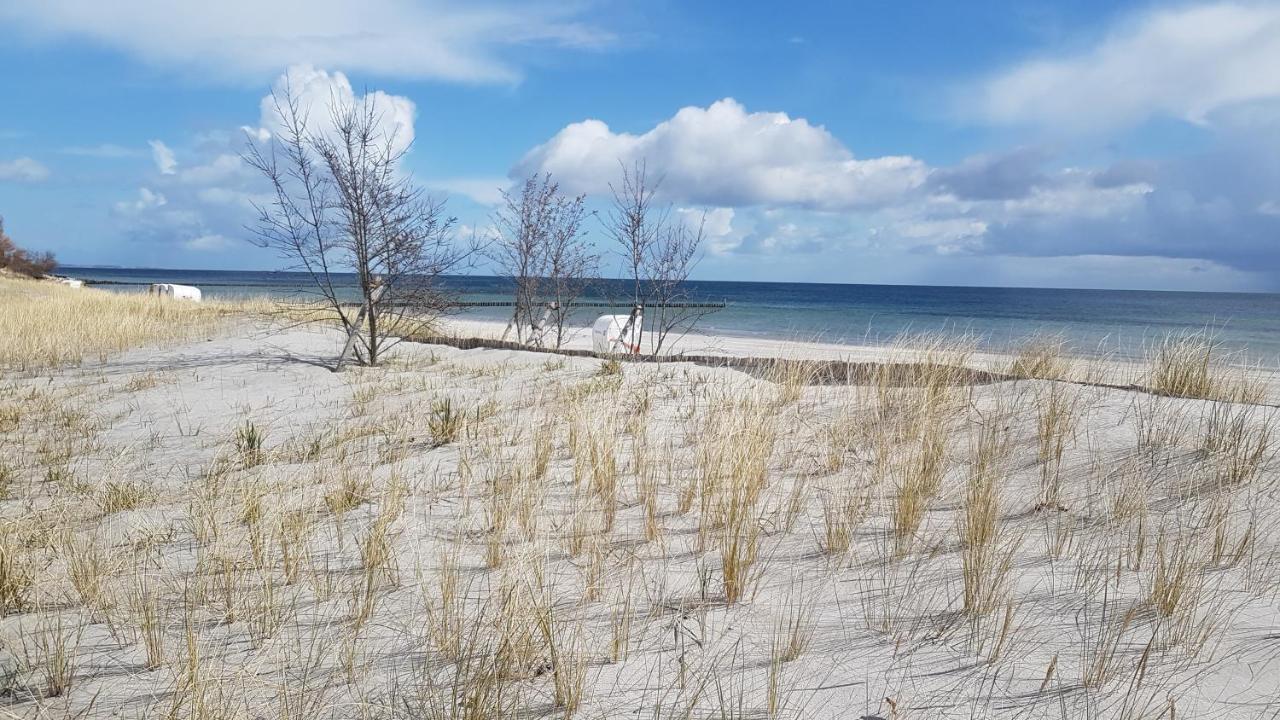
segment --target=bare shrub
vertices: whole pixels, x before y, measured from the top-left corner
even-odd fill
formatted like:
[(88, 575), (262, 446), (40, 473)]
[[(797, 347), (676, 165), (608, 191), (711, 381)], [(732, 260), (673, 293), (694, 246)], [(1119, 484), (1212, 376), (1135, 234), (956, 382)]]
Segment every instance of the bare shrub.
[(3, 217), (0, 217), (0, 268), (17, 274), (35, 278), (43, 277), (53, 271), (58, 265), (52, 253), (48, 252), (34, 254), (17, 246), (12, 239), (5, 231)]
[(705, 218), (693, 227), (679, 218), (672, 219), (670, 207), (655, 207), (656, 194), (662, 180), (649, 177), (644, 161), (629, 167), (623, 164), (620, 184), (611, 187), (613, 198), (612, 206), (604, 222), (606, 232), (617, 247), (625, 268), (626, 278), (631, 284), (633, 305), (648, 308), (645, 319), (650, 331), (649, 351), (656, 355), (673, 339), (689, 332), (711, 309), (681, 306), (691, 300), (688, 278), (700, 259), (704, 233)]
[[(553, 347), (560, 348), (566, 338), (565, 326), (575, 302), (585, 289), (587, 279), (596, 276), (598, 259), (580, 228), (586, 213), (583, 196), (570, 197), (564, 196), (549, 174), (527, 178), (516, 196), (503, 191), (503, 204), (494, 217), (498, 235), (486, 249), (486, 253), (495, 263), (501, 275), (513, 284), (515, 305), (510, 325), (515, 328), (517, 341), (543, 345), (549, 332)], [(543, 315), (551, 326), (543, 324)]]

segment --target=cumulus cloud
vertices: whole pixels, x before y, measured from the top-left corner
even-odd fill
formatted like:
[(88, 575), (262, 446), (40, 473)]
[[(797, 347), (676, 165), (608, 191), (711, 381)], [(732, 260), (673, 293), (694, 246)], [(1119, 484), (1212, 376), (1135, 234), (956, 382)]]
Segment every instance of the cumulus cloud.
[(930, 175), (930, 184), (933, 189), (965, 199), (980, 200), (1009, 199), (1025, 197), (1036, 188), (1045, 184), (1048, 180), (1043, 171), (1044, 164), (1049, 157), (1047, 152), (1040, 148), (1022, 148), (1007, 153), (978, 155), (966, 159), (956, 167), (940, 169)]
[(532, 149), (511, 171), (513, 179), (548, 171), (571, 192), (602, 193), (620, 176), (620, 163), (646, 162), (650, 172), (662, 177), (660, 193), (678, 202), (719, 206), (784, 205), (822, 209), (849, 209), (875, 207), (893, 202), (924, 183), (928, 171), (923, 162), (903, 155), (859, 160), (826, 129), (780, 112), (749, 112), (735, 100), (726, 97), (705, 108), (688, 106), (642, 135), (612, 131), (602, 120), (587, 120), (566, 126), (548, 141)]
[[(180, 141), (181, 164), (173, 148), (158, 139), (149, 143), (159, 175), (152, 174), (134, 197), (122, 199), (113, 205), (115, 220), (130, 238), (183, 251), (223, 254), (247, 247), (245, 228), (254, 224), (258, 208), (274, 200), (269, 183), (240, 156), (247, 140), (266, 142), (281, 128), (281, 120), (270, 93), (255, 107), (244, 108), (250, 123), (238, 129), (207, 130)], [(277, 77), (272, 87), (277, 93), (289, 89), (310, 121), (312, 133), (332, 133), (331, 119), (333, 107), (369, 102), (379, 119), (381, 133), (392, 139), (396, 150), (406, 149), (414, 136), (415, 106), (408, 98), (375, 91), (359, 96), (346, 75), (298, 64)], [(469, 188), (480, 194), (479, 185)]]
[(157, 169), (161, 174), (168, 175), (172, 175), (176, 173), (177, 161), (174, 152), (163, 142), (159, 140), (148, 141), (152, 151), (152, 157)]
[(342, 72), (331, 73), (308, 64), (290, 66), (274, 83), (272, 93), (262, 98), (260, 105), (260, 128), (244, 128), (251, 138), (262, 139), (280, 131), (285, 123), (277, 99), (289, 95), (297, 102), (300, 115), (306, 118), (312, 132), (332, 134), (333, 110), (369, 104), (373, 113), (379, 120), (378, 135), (391, 142), (393, 151), (399, 152), (408, 148), (414, 140), (415, 103), (406, 97), (374, 91), (360, 97), (355, 93), (348, 77)]
[(0, 181), (31, 182), (39, 182), (47, 179), (50, 175), (49, 169), (39, 162), (29, 157), (19, 157), (8, 161), (0, 160)]
[(238, 154), (223, 151), (207, 162), (185, 168), (178, 174), (179, 181), (186, 184), (203, 185), (211, 185), (224, 184), (234, 180), (246, 180), (256, 177)]
[(1231, 106), (1280, 96), (1280, 74), (1271, 70), (1280, 66), (1280, 6), (1274, 4), (1222, 2), (1154, 10), (1130, 18), (1097, 45), (1077, 54), (1026, 62), (987, 79), (969, 98), (983, 118), (996, 123), (1031, 124), (1069, 131), (1101, 131), (1137, 124), (1157, 115), (1203, 124), (1214, 112)]
[(195, 70), (205, 77), (251, 82), (292, 63), (307, 62), (394, 77), (471, 82), (511, 82), (520, 79), (520, 68), (506, 57), (510, 49), (529, 46), (596, 48), (612, 43), (612, 36), (581, 18), (582, 3), (516, 2), (509, 0), (426, 0), (418, 2), (371, 0), (356, 4), (340, 0), (231, 0), (197, 3), (156, 0), (123, 0), (107, 3), (85, 0), (0, 3), (0, 22), (9, 32), (37, 39), (79, 38), (116, 49), (162, 67)]

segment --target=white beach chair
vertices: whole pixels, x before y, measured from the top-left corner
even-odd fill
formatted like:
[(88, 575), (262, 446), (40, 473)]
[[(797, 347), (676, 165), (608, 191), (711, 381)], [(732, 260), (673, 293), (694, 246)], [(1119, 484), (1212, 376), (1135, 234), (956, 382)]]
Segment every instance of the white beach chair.
[(200, 302), (202, 298), (202, 294), (199, 288), (193, 286), (189, 286), (166, 283), (157, 283), (149, 286), (148, 291), (149, 295)]
[(640, 330), (642, 322), (642, 315), (638, 312), (633, 316), (625, 315), (601, 315), (593, 324), (592, 329), (593, 351), (603, 354), (611, 354), (620, 351), (629, 354), (638, 354), (640, 350)]

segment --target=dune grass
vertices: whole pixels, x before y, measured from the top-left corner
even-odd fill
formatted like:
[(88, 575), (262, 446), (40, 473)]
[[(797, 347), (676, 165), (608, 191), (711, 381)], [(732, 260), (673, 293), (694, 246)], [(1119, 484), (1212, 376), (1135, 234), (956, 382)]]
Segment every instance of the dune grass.
[(1198, 331), (1169, 334), (1159, 339), (1148, 351), (1149, 376), (1146, 386), (1155, 392), (1169, 396), (1204, 399), (1228, 402), (1259, 403), (1265, 396), (1265, 384), (1256, 375), (1256, 370), (1241, 353), (1225, 351), (1210, 329)]
[(230, 318), (265, 309), (267, 303), (259, 301), (234, 302), (209, 301), (197, 303), (172, 301), (140, 294), (115, 293), (88, 288), (72, 288), (55, 283), (0, 276), (0, 334), (5, 340), (0, 346), (0, 368), (23, 372), (38, 371), (105, 358), (118, 352), (143, 345), (170, 344), (207, 336), (222, 329)]

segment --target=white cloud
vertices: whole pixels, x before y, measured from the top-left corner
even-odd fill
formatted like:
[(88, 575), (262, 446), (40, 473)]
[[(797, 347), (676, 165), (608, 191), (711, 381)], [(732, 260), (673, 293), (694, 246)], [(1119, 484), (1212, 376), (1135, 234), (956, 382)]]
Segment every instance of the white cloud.
[(19, 157), (9, 161), (0, 160), (0, 181), (37, 182), (45, 180), (50, 176), (50, 172), (46, 166), (29, 157)]
[(162, 67), (195, 70), (202, 76), (236, 81), (253, 80), (293, 63), (306, 62), (395, 77), (474, 82), (511, 82), (519, 79), (519, 68), (505, 57), (506, 49), (532, 45), (589, 48), (610, 44), (612, 37), (579, 19), (581, 3), (435, 0), (367, 0), (356, 5), (344, 0), (231, 0), (198, 3), (163, 0), (122, 0), (106, 3), (89, 0), (44, 0), (0, 4), (0, 23), (10, 35), (20, 31), (36, 39), (81, 38), (125, 52)]
[(929, 171), (921, 161), (902, 155), (859, 160), (826, 129), (778, 112), (748, 112), (736, 101), (727, 97), (704, 108), (688, 106), (644, 134), (614, 133), (603, 121), (587, 120), (567, 126), (548, 141), (534, 148), (511, 170), (513, 178), (549, 171), (569, 192), (604, 193), (620, 174), (620, 165), (645, 161), (652, 176), (662, 176), (661, 193), (674, 201), (718, 206), (787, 205), (824, 209), (847, 209), (873, 207), (890, 203), (923, 184)]
[(368, 102), (379, 119), (379, 131), (383, 138), (392, 140), (393, 151), (404, 151), (414, 140), (415, 104), (406, 97), (373, 91), (363, 96), (356, 95), (347, 76), (341, 72), (330, 72), (304, 64), (289, 67), (286, 72), (278, 77), (273, 87), (273, 94), (266, 95), (260, 102), (260, 128), (242, 128), (253, 137), (262, 138), (267, 133), (278, 133), (284, 124), (275, 96), (284, 97), (287, 92), (297, 101), (300, 115), (306, 119), (313, 132), (332, 133), (332, 116), (334, 108), (344, 108)]
[(175, 175), (177, 164), (176, 158), (173, 152), (166, 144), (159, 140), (148, 141), (152, 151), (152, 156), (159, 173), (166, 175)]
[(1134, 125), (1154, 116), (1170, 116), (1201, 124), (1215, 111), (1240, 103), (1280, 97), (1280, 33), (1280, 5), (1227, 2), (1152, 11), (1133, 17), (1090, 50), (1065, 57), (1033, 60), (987, 80), (966, 102), (976, 102), (981, 116), (997, 123), (1030, 124), (1070, 131), (1096, 131)]
[(139, 191), (138, 199), (131, 201), (122, 201), (115, 203), (116, 212), (123, 215), (136, 215), (150, 209), (161, 207), (167, 204), (166, 196), (143, 186)]
[(736, 213), (734, 209), (726, 207), (704, 208), (688, 208), (682, 207), (676, 209), (678, 219), (693, 231), (701, 227), (707, 249), (714, 254), (722, 254), (736, 249), (741, 241), (739, 234), (735, 232), (733, 221)]
[(187, 184), (204, 185), (214, 185), (227, 182), (234, 179), (246, 179), (254, 176), (250, 168), (246, 166), (239, 155), (228, 153), (221, 153), (208, 162), (183, 169), (179, 174), (180, 181)]
[(730, 234), (733, 229), (732, 224), (735, 214), (734, 208), (719, 207), (706, 209), (696, 208), (678, 208), (677, 211), (684, 222), (691, 227), (695, 228), (700, 224), (706, 236), (721, 237)]

